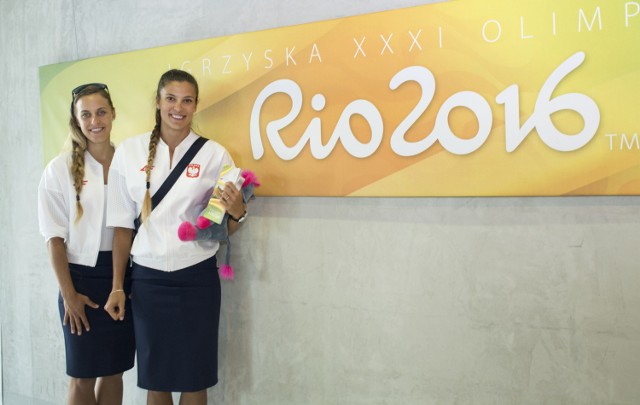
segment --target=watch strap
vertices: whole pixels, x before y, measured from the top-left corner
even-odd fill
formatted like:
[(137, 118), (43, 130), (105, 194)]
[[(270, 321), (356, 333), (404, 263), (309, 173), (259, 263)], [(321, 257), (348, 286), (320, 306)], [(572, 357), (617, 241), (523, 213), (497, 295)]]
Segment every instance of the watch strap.
[(244, 221), (247, 215), (247, 213), (246, 208), (244, 212), (239, 218), (237, 218), (233, 217), (230, 213), (228, 218), (236, 222), (240, 223)]

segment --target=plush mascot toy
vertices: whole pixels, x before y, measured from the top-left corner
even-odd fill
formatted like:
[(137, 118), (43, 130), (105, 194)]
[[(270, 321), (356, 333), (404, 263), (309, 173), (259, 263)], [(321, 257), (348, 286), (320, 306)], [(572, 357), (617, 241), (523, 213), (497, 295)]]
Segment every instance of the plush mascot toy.
[[(178, 229), (178, 235), (181, 241), (214, 240), (225, 242), (227, 247), (223, 265), (220, 268), (220, 274), (223, 279), (234, 279), (234, 273), (230, 262), (231, 246), (228, 233), (228, 219), (229, 215), (226, 212), (219, 223), (215, 222), (205, 216), (209, 207), (209, 205), (199, 216), (195, 225), (187, 221), (183, 222)], [(241, 191), (245, 205), (250, 200), (254, 198), (254, 188), (261, 186), (255, 174), (249, 170), (245, 170), (240, 174), (244, 180), (241, 186)], [(218, 187), (215, 187), (211, 200), (213, 201), (217, 199), (217, 191)]]

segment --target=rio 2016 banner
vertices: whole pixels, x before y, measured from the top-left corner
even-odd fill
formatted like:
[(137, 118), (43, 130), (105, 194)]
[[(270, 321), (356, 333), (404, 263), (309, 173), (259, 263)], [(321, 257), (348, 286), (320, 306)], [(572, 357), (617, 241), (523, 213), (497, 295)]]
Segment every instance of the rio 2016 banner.
[(409, 8), (229, 36), (40, 67), (43, 140), (46, 161), (60, 150), (66, 138), (70, 90), (80, 83), (107, 82), (117, 111), (112, 138), (115, 143), (153, 127), (156, 85), (161, 74), (172, 67), (190, 71), (200, 83), (200, 101), (193, 129), (227, 147), (239, 167), (253, 169), (264, 182), (259, 195), (302, 196), (489, 196), (640, 195), (640, 1), (620, 0), (515, 1), (511, 0), (458, 0)]

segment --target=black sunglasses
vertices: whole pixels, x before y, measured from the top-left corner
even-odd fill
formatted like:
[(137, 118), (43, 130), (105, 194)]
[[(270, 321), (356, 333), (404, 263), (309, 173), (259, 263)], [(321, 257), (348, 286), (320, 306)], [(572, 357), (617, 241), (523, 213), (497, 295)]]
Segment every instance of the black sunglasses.
[(109, 90), (106, 84), (100, 83), (87, 83), (89, 84), (84, 84), (77, 87), (72, 90), (72, 98), (70, 110), (72, 116), (74, 116), (74, 105), (76, 100), (76, 96), (81, 92), (87, 88), (90, 87), (95, 87), (99, 90), (103, 90), (109, 93)]
[(105, 90), (108, 94), (109, 90), (107, 84), (99, 83), (87, 83), (89, 84), (84, 84), (77, 87), (72, 90), (72, 97), (74, 98), (81, 92), (85, 89), (89, 87), (95, 87), (99, 89), (100, 90)]

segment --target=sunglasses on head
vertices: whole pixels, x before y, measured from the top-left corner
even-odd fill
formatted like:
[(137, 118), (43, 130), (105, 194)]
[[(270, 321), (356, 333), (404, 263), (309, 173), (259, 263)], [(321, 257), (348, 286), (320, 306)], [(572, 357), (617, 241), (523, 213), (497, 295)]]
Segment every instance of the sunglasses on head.
[(87, 83), (89, 84), (84, 84), (77, 87), (72, 90), (72, 95), (74, 98), (81, 92), (85, 89), (89, 87), (95, 87), (99, 89), (100, 90), (105, 90), (108, 94), (109, 90), (107, 84), (99, 83)]

